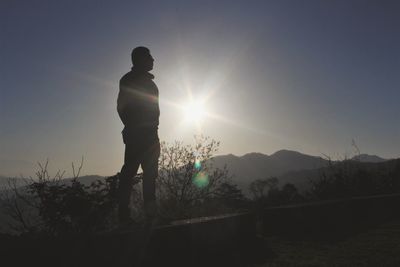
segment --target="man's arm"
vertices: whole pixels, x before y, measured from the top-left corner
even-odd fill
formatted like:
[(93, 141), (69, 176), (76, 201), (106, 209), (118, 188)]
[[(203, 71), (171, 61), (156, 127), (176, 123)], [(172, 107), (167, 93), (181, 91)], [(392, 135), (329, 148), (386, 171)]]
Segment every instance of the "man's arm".
[(125, 125), (128, 123), (128, 119), (129, 115), (128, 108), (129, 101), (128, 100), (128, 94), (126, 90), (121, 88), (118, 95), (117, 104), (117, 110), (120, 118), (123, 124)]
[(143, 105), (141, 102), (142, 100), (138, 91), (137, 85), (131, 83), (127, 83), (122, 81), (120, 83), (120, 89), (117, 102), (117, 109), (119, 116), (121, 120), (125, 126), (129, 125), (130, 126), (137, 126), (140, 122), (140, 116), (143, 116), (143, 114), (141, 106)]

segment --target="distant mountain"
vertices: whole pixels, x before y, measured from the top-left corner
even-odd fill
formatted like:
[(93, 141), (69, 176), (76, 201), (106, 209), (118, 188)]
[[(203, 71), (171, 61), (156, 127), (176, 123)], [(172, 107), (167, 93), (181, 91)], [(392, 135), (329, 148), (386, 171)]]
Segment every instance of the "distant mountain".
[(351, 159), (353, 160), (361, 162), (366, 162), (375, 163), (387, 161), (387, 159), (384, 159), (380, 157), (375, 155), (361, 154), (356, 156), (355, 156)]
[[(226, 165), (230, 175), (232, 175), (232, 181), (241, 188), (243, 192), (247, 194), (250, 183), (257, 179), (261, 179), (271, 177), (277, 177), (279, 181), (279, 185), (282, 186), (287, 183), (293, 183), (301, 191), (308, 190), (310, 183), (310, 179), (314, 179), (320, 176), (323, 171), (327, 172), (329, 163), (328, 160), (316, 156), (312, 156), (289, 150), (280, 150), (269, 156), (261, 153), (251, 153), (240, 156), (236, 156), (231, 154), (227, 155), (217, 156), (212, 159), (214, 167), (222, 168)], [(390, 161), (374, 155), (362, 154), (350, 159), (364, 166), (374, 166), (378, 163), (382, 163)]]
[[(2, 176), (0, 176), (0, 190), (8, 188), (9, 184), (10, 177)], [(25, 185), (27, 181), (27, 179), (23, 178), (12, 178), (15, 182), (17, 187)]]
[(239, 157), (232, 154), (214, 157), (212, 160), (214, 167), (223, 168), (226, 164), (226, 166), (232, 176), (233, 182), (237, 184), (244, 192), (246, 192), (251, 182), (257, 179), (261, 179), (271, 177), (279, 177), (291, 172), (306, 170), (313, 170), (327, 166), (328, 161), (320, 157), (303, 154), (295, 151), (285, 150), (280, 150), (269, 156), (261, 153), (250, 153)]
[[(317, 169), (306, 170), (289, 172), (283, 175), (278, 177), (281, 186), (287, 183), (291, 183), (295, 185), (301, 193), (309, 190), (310, 186), (310, 180), (319, 179), (323, 173), (326, 174), (332, 174), (332, 171), (341, 169), (342, 171), (350, 173), (354, 173), (354, 171), (361, 170), (365, 171), (367, 173), (374, 174), (378, 177), (381, 177), (381, 174), (394, 173), (394, 175), (399, 175), (400, 165), (400, 158), (396, 159), (385, 160), (380, 162), (367, 162), (352, 160), (346, 162), (335, 162), (332, 166), (327, 166)], [(396, 177), (400, 179), (400, 175)]]
[[(97, 180), (103, 180), (106, 178), (105, 177), (97, 175), (86, 175), (88, 176), (83, 176), (78, 178), (78, 181), (87, 186)], [(8, 182), (10, 178), (11, 177), (0, 176), (0, 190), (6, 189), (10, 188)], [(24, 178), (11, 178), (16, 181), (16, 186), (18, 187), (25, 186), (28, 182), (29, 184), (31, 180)], [(61, 180), (64, 184), (68, 184), (72, 182), (72, 178), (65, 178)]]
[[(261, 179), (271, 177), (277, 177), (280, 181), (280, 185), (284, 185), (287, 181), (296, 184), (301, 188), (305, 188), (308, 184), (308, 177), (314, 177), (318, 174), (318, 170), (328, 165), (328, 161), (320, 157), (303, 154), (299, 152), (287, 150), (280, 150), (271, 155), (259, 153), (249, 153), (242, 156), (236, 156), (232, 154), (216, 156), (210, 160), (215, 167), (222, 168), (226, 165), (232, 178), (234, 183), (236, 184), (246, 193), (251, 182), (257, 179)], [(362, 154), (352, 158), (352, 160), (364, 163), (374, 163), (385, 162), (387, 160), (375, 155)], [(77, 179), (86, 185), (89, 185), (96, 180), (101, 180), (106, 177), (96, 175), (81, 176)], [(0, 188), (7, 186), (7, 177), (0, 176)], [(23, 179), (17, 177), (17, 183), (20, 187), (25, 184)], [(69, 183), (72, 178), (64, 178), (65, 183)]]

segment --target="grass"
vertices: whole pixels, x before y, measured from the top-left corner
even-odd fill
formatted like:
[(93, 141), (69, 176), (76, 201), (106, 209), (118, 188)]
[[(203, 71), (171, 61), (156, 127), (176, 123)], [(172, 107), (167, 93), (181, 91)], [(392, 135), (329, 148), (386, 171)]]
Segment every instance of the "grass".
[(275, 236), (267, 237), (269, 249), (272, 251), (273, 256), (268, 259), (263, 265), (258, 265), (261, 267), (290, 266), (366, 266), (400, 266), (400, 220), (377, 226), (377, 227), (339, 241), (323, 240), (288, 240), (290, 239)]

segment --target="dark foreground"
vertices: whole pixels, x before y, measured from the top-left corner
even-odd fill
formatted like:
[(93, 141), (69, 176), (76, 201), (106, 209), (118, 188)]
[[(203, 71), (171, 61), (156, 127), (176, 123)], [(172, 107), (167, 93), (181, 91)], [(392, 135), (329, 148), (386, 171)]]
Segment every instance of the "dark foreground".
[(1, 251), (1, 259), (3, 263), (7, 262), (6, 266), (111, 266), (115, 267), (124, 266), (245, 266), (249, 264), (263, 264), (265, 256), (265, 249), (263, 239), (256, 236), (255, 219), (252, 213), (241, 213), (239, 214), (194, 219), (186, 221), (175, 221), (172, 225), (153, 227), (138, 227), (130, 230), (116, 231), (93, 235), (72, 235), (55, 238), (51, 237), (36, 237), (28, 236), (14, 237), (5, 235), (0, 237)]
[(0, 266), (86, 266), (110, 266), (114, 267), (137, 266), (352, 266), (400, 266), (400, 195), (382, 195), (377, 196), (336, 200), (264, 209), (261, 213), (246, 212), (234, 214), (177, 221), (168, 226), (148, 227), (139, 227), (123, 231), (115, 231), (92, 235), (79, 234), (57, 237), (0, 235)]
[(344, 238), (339, 238), (335, 240), (319, 238), (309, 239), (305, 238), (301, 239), (291, 239), (286, 237), (276, 236), (271, 236), (267, 238), (269, 252), (272, 253), (265, 263), (257, 266), (269, 267), (276, 266), (372, 266), (370, 267), (379, 266), (400, 266), (400, 219), (380, 225), (360, 233)]
[(41, 238), (1, 236), (1, 266), (138, 266), (142, 265), (167, 266), (257, 266), (261, 267), (284, 266), (400, 266), (400, 220), (389, 222), (350, 236), (333, 238), (324, 236), (314, 237), (299, 236), (291, 238), (286, 236), (266, 236), (253, 240), (241, 247), (232, 247), (224, 253), (213, 255), (208, 251), (199, 251), (193, 255), (184, 254), (185, 250), (173, 244), (167, 244), (155, 255), (149, 255), (153, 258), (140, 264), (140, 243), (137, 236), (131, 236), (119, 237), (123, 240), (124, 248), (113, 252), (117, 247), (110, 243), (103, 243), (106, 239), (99, 240), (95, 238), (72, 238), (63, 242), (59, 240)]
[(261, 266), (265, 267), (276, 266), (400, 266), (400, 219), (379, 225), (367, 230), (350, 236), (333, 238), (326, 238), (322, 235), (313, 237), (299, 236), (292, 238), (281, 236), (265, 236), (250, 240), (241, 245), (230, 243), (229, 248), (214, 252), (209, 248), (194, 245), (190, 248), (182, 246), (188, 244), (160, 243), (158, 248), (152, 247), (153, 253), (145, 255), (143, 248), (145, 233), (116, 233), (112, 235), (99, 237), (74, 237), (61, 239), (1, 236), (1, 266), (161, 266)]

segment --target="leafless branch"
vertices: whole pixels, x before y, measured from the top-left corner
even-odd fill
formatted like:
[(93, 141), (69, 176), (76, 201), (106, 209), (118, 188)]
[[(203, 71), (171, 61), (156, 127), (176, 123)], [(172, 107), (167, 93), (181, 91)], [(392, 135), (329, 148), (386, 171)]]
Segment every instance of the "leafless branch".
[(78, 168), (77, 172), (75, 172), (75, 167), (73, 161), (72, 164), (73, 178), (75, 179), (79, 177), (81, 170), (83, 166), (84, 157), (82, 156), (80, 164)]

